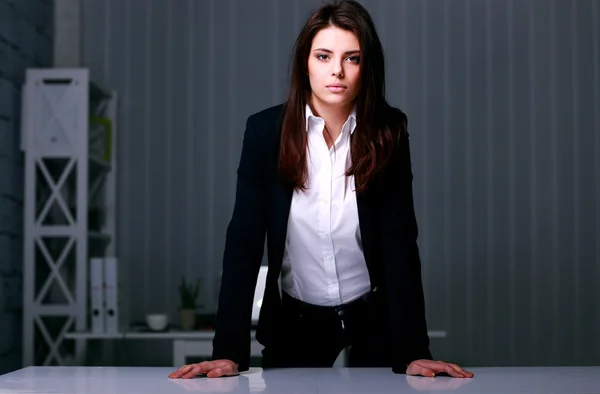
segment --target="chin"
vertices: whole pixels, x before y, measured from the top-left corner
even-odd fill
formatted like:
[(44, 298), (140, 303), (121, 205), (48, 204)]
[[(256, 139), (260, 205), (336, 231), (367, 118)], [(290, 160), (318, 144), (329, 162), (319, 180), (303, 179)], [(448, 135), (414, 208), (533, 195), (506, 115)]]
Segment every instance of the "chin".
[(326, 105), (337, 106), (344, 106), (352, 104), (353, 100), (352, 98), (345, 96), (337, 95), (327, 92), (327, 94), (320, 96), (317, 97), (319, 101)]

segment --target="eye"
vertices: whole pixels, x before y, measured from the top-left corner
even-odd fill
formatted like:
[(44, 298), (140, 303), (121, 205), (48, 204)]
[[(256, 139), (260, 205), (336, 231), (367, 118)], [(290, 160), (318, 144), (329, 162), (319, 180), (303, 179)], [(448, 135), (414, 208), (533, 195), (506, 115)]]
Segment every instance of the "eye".
[(360, 56), (349, 56), (351, 57), (346, 58), (350, 61), (357, 64), (360, 62)]
[(327, 54), (318, 54), (316, 55), (317, 59), (322, 60), (326, 60), (326, 58), (330, 57)]

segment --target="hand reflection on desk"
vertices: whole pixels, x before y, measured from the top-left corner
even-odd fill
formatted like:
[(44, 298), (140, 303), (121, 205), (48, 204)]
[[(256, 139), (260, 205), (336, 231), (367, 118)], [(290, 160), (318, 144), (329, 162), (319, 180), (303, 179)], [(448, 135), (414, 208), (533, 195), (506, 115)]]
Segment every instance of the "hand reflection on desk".
[(216, 378), (199, 377), (188, 379), (169, 379), (169, 381), (178, 385), (187, 391), (193, 392), (210, 393), (227, 393), (235, 391), (243, 393), (249, 392), (249, 387), (248, 378), (245, 376), (235, 375), (237, 376), (231, 376)]
[(406, 380), (410, 387), (418, 391), (448, 391), (455, 390), (472, 381), (472, 379), (459, 379), (451, 377), (444, 377), (440, 376), (436, 377), (429, 377), (406, 375)]

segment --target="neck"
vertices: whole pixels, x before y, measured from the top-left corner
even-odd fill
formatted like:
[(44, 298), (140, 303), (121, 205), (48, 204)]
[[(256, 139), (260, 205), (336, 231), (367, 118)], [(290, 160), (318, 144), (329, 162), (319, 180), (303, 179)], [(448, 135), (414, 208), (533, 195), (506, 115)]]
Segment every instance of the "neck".
[(320, 117), (324, 119), (326, 124), (335, 129), (336, 131), (341, 128), (348, 118), (348, 117), (352, 110), (353, 106), (352, 102), (344, 105), (334, 106), (325, 104), (313, 98), (311, 101), (311, 105), (318, 115)]

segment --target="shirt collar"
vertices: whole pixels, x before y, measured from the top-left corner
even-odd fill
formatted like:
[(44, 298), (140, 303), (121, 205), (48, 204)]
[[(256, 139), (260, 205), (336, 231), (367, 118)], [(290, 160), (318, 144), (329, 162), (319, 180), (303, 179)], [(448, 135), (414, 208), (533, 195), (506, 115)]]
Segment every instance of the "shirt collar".
[[(313, 114), (312, 110), (308, 104), (306, 104), (305, 109), (305, 125), (307, 133), (309, 130), (309, 120), (312, 116), (313, 119), (322, 121), (323, 119)], [(350, 133), (351, 135), (354, 131), (356, 126), (356, 106), (355, 103), (350, 113), (346, 124), (349, 120), (353, 121), (349, 124), (350, 128)]]

